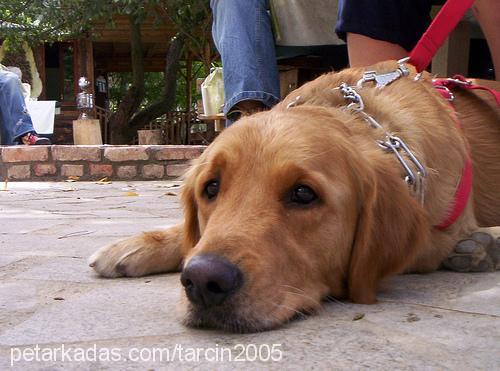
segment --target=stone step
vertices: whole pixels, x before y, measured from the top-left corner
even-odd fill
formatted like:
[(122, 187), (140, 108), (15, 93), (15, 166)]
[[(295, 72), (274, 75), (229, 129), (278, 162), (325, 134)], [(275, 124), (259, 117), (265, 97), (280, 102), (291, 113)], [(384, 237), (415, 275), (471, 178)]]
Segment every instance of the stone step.
[(197, 158), (207, 146), (161, 145), (119, 146), (103, 145), (99, 146), (93, 145), (52, 145), (50, 146), (0, 146), (0, 177), (4, 180), (41, 181), (45, 180), (50, 181), (64, 180), (70, 177), (77, 177), (81, 180), (96, 180), (106, 177), (112, 180), (150, 180), (175, 179), (182, 175), (189, 165), (190, 160)]

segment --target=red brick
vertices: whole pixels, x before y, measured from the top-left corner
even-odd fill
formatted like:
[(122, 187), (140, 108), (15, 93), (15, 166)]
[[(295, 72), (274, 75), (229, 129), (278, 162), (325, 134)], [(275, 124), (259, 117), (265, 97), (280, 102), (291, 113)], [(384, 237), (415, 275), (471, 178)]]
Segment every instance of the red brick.
[(163, 146), (155, 148), (156, 152), (154, 157), (158, 160), (174, 160), (193, 159), (198, 158), (206, 147), (204, 146)]
[(70, 146), (58, 145), (52, 147), (52, 156), (54, 160), (59, 161), (92, 161), (96, 162), (101, 160), (101, 148), (97, 146)]
[(151, 164), (149, 165), (144, 165), (142, 170), (142, 174), (144, 178), (151, 179), (159, 179), (163, 178), (164, 174), (164, 166), (162, 165)]
[(134, 146), (132, 147), (114, 147), (106, 148), (104, 152), (104, 156), (105, 158), (115, 162), (127, 161), (148, 160), (149, 157), (146, 151), (148, 147), (146, 146)]
[(177, 177), (181, 176), (186, 172), (189, 167), (189, 164), (174, 164), (170, 165), (167, 165), (166, 168), (167, 175), (173, 177)]
[(100, 164), (90, 164), (90, 175), (93, 176), (106, 176), (110, 177), (113, 173), (113, 169), (112, 165)]
[(68, 177), (73, 176), (80, 177), (84, 175), (84, 165), (73, 165), (65, 164), (61, 166), (61, 176), (64, 177)]
[(5, 162), (45, 161), (49, 160), (48, 159), (48, 146), (15, 146), (11, 147), (4, 147), (2, 150), (2, 161)]
[(136, 166), (119, 166), (116, 173), (117, 173), (117, 177), (121, 179), (131, 179), (137, 176), (137, 170)]
[(32, 176), (31, 175), (30, 165), (15, 165), (8, 168), (8, 178), (11, 179), (28, 179)]
[(55, 164), (49, 164), (51, 163), (47, 164), (35, 164), (33, 169), (36, 176), (40, 177), (45, 176), (52, 175), (56, 174), (57, 170)]

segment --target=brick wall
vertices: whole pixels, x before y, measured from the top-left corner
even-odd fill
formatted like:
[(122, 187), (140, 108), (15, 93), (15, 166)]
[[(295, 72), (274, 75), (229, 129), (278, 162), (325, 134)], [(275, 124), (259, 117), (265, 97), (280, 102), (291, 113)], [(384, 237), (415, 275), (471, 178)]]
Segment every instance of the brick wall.
[(197, 158), (204, 150), (205, 146), (154, 145), (146, 146), (95, 146), (54, 145), (50, 146), (10, 146), (0, 147), (0, 175), (1, 179), (18, 180), (62, 180), (72, 176), (78, 177), (82, 180), (96, 180), (105, 177), (115, 180), (147, 180), (174, 179), (182, 175), (189, 165), (190, 160)]

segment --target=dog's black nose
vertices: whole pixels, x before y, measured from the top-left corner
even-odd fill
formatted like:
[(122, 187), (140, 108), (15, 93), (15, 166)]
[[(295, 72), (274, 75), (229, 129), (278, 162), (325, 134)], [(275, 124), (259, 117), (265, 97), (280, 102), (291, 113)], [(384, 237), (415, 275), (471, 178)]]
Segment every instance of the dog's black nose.
[(243, 276), (240, 270), (234, 265), (220, 256), (209, 254), (194, 256), (183, 269), (181, 276), (181, 282), (184, 287), (189, 300), (194, 304), (210, 307), (222, 304), (228, 298), (236, 292), (242, 286), (243, 280)]

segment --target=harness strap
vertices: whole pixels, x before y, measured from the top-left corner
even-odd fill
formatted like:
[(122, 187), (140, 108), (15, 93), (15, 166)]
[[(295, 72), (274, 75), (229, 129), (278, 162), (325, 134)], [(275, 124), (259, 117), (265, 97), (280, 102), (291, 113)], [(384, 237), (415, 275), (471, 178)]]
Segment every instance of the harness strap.
[[(460, 75), (455, 75), (452, 79), (448, 78), (434, 79), (433, 82), (434, 86), (439, 89), (442, 95), (447, 99), (451, 101), (453, 99), (453, 95), (450, 90), (454, 88), (461, 88), (475, 90), (481, 90), (489, 92), (495, 99), (498, 107), (500, 104), (500, 92), (494, 89), (483, 86), (472, 84), (472, 82), (466, 79)], [(447, 89), (442, 89), (441, 87), (445, 87)]]
[(418, 72), (422, 72), (429, 64), (437, 51), (461, 19), (467, 10), (471, 7), (475, 0), (447, 0), (427, 30), (413, 49), (410, 54), (409, 63), (416, 67)]
[[(469, 198), (472, 191), (473, 173), (473, 168), (470, 154), (468, 154), (465, 159), (464, 166), (459, 184), (455, 192), (453, 204), (450, 209), (446, 218), (440, 224), (433, 226), (439, 230), (445, 230), (456, 222), (466, 207)], [(456, 76), (452, 79), (437, 79), (433, 80), (433, 84), (444, 99), (448, 100), (454, 111), (454, 119), (456, 126), (460, 128), (461, 126), (456, 114), (455, 108), (451, 103), (454, 97), (450, 89), (454, 87), (465, 87), (471, 89), (471, 83), (461, 76)], [(485, 88), (481, 90), (491, 90), (486, 88)], [(483, 88), (478, 86), (478, 89)]]
[(455, 193), (453, 205), (444, 221), (434, 227), (440, 230), (444, 230), (454, 224), (460, 216), (464, 210), (467, 204), (470, 194), (472, 190), (473, 172), (472, 162), (469, 155), (465, 160), (464, 166), (460, 182)]

